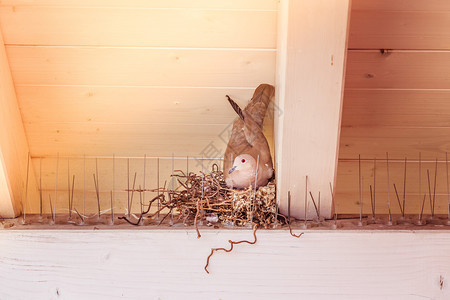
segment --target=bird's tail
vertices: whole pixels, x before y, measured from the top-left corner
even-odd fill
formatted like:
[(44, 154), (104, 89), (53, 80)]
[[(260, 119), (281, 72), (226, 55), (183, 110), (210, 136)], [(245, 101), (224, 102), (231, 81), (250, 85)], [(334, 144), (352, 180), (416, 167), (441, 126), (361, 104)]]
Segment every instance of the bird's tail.
[(257, 123), (260, 128), (262, 128), (263, 123), (266, 112), (270, 102), (275, 93), (275, 89), (272, 85), (266, 84), (260, 84), (255, 90), (252, 98), (244, 109), (244, 110), (248, 115), (252, 116), (253, 120)]

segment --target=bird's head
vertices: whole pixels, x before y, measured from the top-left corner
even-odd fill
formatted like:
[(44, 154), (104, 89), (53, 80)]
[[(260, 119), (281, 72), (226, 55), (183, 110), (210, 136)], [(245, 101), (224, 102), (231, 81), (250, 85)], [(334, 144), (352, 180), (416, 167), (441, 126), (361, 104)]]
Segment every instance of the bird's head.
[(232, 168), (230, 169), (228, 173), (231, 174), (234, 172), (239, 173), (251, 173), (256, 171), (256, 167), (257, 163), (255, 159), (251, 155), (247, 154), (241, 154), (236, 157), (233, 164)]

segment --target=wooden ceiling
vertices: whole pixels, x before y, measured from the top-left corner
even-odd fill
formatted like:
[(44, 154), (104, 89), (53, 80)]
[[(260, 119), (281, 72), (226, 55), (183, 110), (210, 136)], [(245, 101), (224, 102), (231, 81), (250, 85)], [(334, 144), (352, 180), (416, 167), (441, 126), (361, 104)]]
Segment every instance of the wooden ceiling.
[(65, 155), (106, 155), (141, 156), (145, 153), (152, 156), (185, 155), (199, 155), (210, 142), (214, 142), (219, 149), (224, 150), (226, 144), (219, 136), (236, 117), (225, 98), (227, 93), (244, 106), (250, 98), (255, 87), (262, 82), (274, 84), (277, 10), (275, 0), (231, 1), (130, 1), (126, 0), (116, 1), (44, 1), (11, 0), (1, 2), (0, 13), (1, 27), (32, 156)]
[[(87, 160), (85, 173), (83, 156), (116, 157), (115, 171), (116, 209), (124, 211), (123, 192), (127, 187), (127, 161), (122, 158), (131, 157), (130, 167), (131, 179), (136, 171), (136, 187), (156, 188), (159, 182), (161, 187), (174, 169), (201, 169), (202, 165), (192, 156), (221, 157), (225, 149), (232, 123), (236, 115), (225, 98), (227, 94), (244, 107), (260, 83), (274, 84), (277, 30), (277, 0), (222, 1), (145, 0), (40, 0), (0, 0), (0, 27), (3, 37), (32, 159), (32, 164), (39, 186), (41, 177), (45, 211), (49, 212), (49, 196), (55, 201), (54, 189), (58, 189), (57, 211), (66, 211), (68, 176), (76, 175), (75, 186), (75, 206), (80, 208), (85, 186), (88, 212), (96, 210), (92, 173), (96, 164), (93, 158)], [(110, 206), (109, 194), (113, 187), (113, 171), (111, 158), (98, 161), (102, 208)], [(149, 157), (160, 156), (191, 157), (189, 163), (184, 159), (176, 160), (173, 166), (169, 159), (160, 161), (160, 179), (156, 173), (156, 159), (148, 159), (145, 178), (143, 174), (143, 155)], [(273, 142), (273, 119), (269, 118), (265, 128), (268, 138)], [(28, 210), (36, 212), (39, 207), (36, 201), (28, 205)], [(210, 168), (210, 160), (204, 166)]]
[[(417, 0), (403, 1), (375, 0), (371, 1), (353, 0), (348, 50), (348, 59), (346, 75), (346, 87), (344, 97), (337, 190), (341, 211), (359, 213), (358, 164), (355, 160), (360, 153), (363, 159), (385, 159), (388, 151), (391, 159), (403, 160), (406, 156), (410, 162), (416, 160), (408, 165), (407, 185), (408, 201), (407, 212), (417, 212), (419, 203), (418, 188), (418, 157), (420, 151), (423, 160), (429, 161), (422, 166), (422, 192), (428, 191), (427, 178), (427, 168), (434, 177), (434, 159), (439, 158), (437, 186), (437, 208), (443, 213), (447, 213), (447, 200), (445, 174), (445, 152), (450, 151), (450, 2), (443, 0), (423, 1)], [(386, 163), (378, 161), (377, 172), (377, 191), (380, 200), (377, 205), (378, 210), (387, 212), (387, 202)], [(390, 187), (393, 213), (398, 213), (399, 209), (392, 184), (396, 183), (397, 187), (403, 188), (403, 164), (396, 162), (390, 166)], [(363, 162), (362, 173), (365, 181), (363, 191), (365, 204), (364, 211), (368, 213), (370, 209), (369, 183), (373, 186), (373, 161)], [(425, 211), (430, 212), (427, 205)]]
[[(277, 0), (219, 1), (145, 0), (40, 0), (2, 0), (0, 4), (0, 27), (3, 34), (19, 104), (32, 157), (62, 155), (81, 156), (85, 155), (150, 156), (199, 156), (212, 143), (219, 153), (225, 149), (224, 133), (236, 116), (226, 103), (224, 95), (229, 94), (241, 105), (245, 105), (257, 85), (264, 82), (273, 84), (276, 70)], [(442, 159), (450, 147), (450, 3), (444, 0), (421, 1), (353, 0), (343, 110), (338, 175), (337, 197), (343, 205), (340, 211), (357, 212), (357, 163), (353, 160), (360, 154), (365, 158), (384, 158), (387, 151), (395, 159), (417, 159), (419, 150), (425, 160)], [(366, 183), (373, 178), (373, 171), (367, 163), (364, 168)], [(439, 197), (445, 197), (445, 187), (442, 182), (438, 187)], [(39, 169), (39, 159), (33, 159), (36, 175)], [(378, 187), (380, 195), (387, 192), (380, 182)], [(444, 210), (444, 201), (439, 201), (438, 209)], [(411, 180), (411, 194), (417, 193)], [(365, 199), (370, 198), (366, 184)], [(268, 136), (272, 139), (269, 122)], [(48, 178), (55, 175), (48, 171)]]

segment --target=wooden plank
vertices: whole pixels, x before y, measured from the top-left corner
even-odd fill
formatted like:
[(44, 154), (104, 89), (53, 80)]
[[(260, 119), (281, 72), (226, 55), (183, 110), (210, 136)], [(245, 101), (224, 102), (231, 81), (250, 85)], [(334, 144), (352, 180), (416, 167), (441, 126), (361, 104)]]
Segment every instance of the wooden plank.
[(426, 128), (449, 127), (450, 111), (450, 90), (346, 90), (344, 96), (342, 126), (347, 127), (403, 127)]
[(169, 86), (200, 86), (239, 87), (253, 87), (263, 82), (274, 83), (275, 53), (271, 51), (189, 50), (183, 49), (121, 48), (59, 47), (36, 47), (6, 46), (15, 85), (27, 84), (38, 85), (108, 85)]
[(79, 45), (172, 47), (237, 48), (275, 48), (276, 40), (276, 11), (220, 10), (193, 10), (177, 9), (161, 10), (100, 7), (102, 8), (50, 7), (10, 7), (0, 7), (1, 28), (4, 34), (5, 44), (24, 45)]
[[(419, 198), (419, 170), (418, 155), (415, 157), (408, 157), (406, 183), (405, 212), (408, 214), (419, 214), (419, 202), (422, 203), (424, 194), (426, 197), (424, 211), (425, 214), (430, 214), (430, 202), (429, 198), (430, 190), (428, 185), (427, 170), (429, 171), (430, 177), (431, 197), (433, 197), (434, 189), (435, 162), (431, 161), (424, 161), (421, 165), (421, 183), (420, 188), (421, 195)], [(340, 161), (338, 165), (338, 171), (336, 191), (336, 202), (338, 214), (359, 214), (360, 207), (359, 204), (359, 166), (357, 161)], [(391, 204), (391, 210), (393, 214), (401, 214), (393, 184), (396, 185), (401, 204), (403, 200), (404, 168), (404, 160), (400, 157), (391, 157), (389, 164), (389, 192)], [(375, 178), (376, 194), (376, 210), (377, 214), (388, 214), (387, 183), (387, 168), (385, 160), (378, 160), (376, 164)], [(439, 157), (436, 186), (435, 214), (448, 214), (447, 180), (446, 175), (445, 157)], [(362, 156), (361, 169), (361, 176), (363, 183), (363, 213), (367, 214), (371, 214), (370, 197), (370, 184), (373, 190), (374, 181), (373, 160), (367, 160), (367, 156)]]
[(450, 49), (450, 10), (446, 11), (439, 10), (435, 11), (396, 11), (374, 10), (353, 10), (352, 14), (349, 41), (349, 48), (364, 49)]
[(16, 86), (17, 96), (24, 121), (28, 123), (95, 122), (146, 124), (168, 123), (173, 124), (221, 124), (228, 125), (236, 118), (236, 114), (227, 101), (225, 95), (229, 95), (240, 105), (244, 107), (251, 98), (254, 89), (237, 89), (219, 88), (215, 89), (199, 88), (159, 88), (137, 87), (125, 87), (113, 86), (109, 87), (93, 86)]
[(446, 51), (433, 51), (429, 52), (413, 51), (394, 51), (383, 54), (378, 51), (355, 51), (348, 51), (348, 60), (346, 72), (346, 88), (392, 88), (415, 89), (450, 89), (450, 80), (448, 76), (445, 76), (450, 68), (450, 52)]
[(429, 0), (427, 1), (417, 0), (399, 1), (383, 0), (352, 0), (352, 10), (371, 10), (394, 11), (450, 11), (450, 3), (445, 0)]
[[(23, 118), (30, 128), (36, 125), (37, 131), (44, 122), (47, 127), (53, 126), (57, 127), (61, 123), (74, 123), (72, 128), (76, 128), (78, 124), (102, 124), (102, 126), (125, 124), (126, 128), (130, 128), (134, 125), (144, 128), (159, 128), (163, 132), (166, 125), (173, 127), (189, 124), (198, 126), (196, 131), (185, 134), (194, 139), (205, 140), (203, 127), (213, 125), (226, 131), (218, 130), (214, 140), (220, 135), (220, 141), (225, 144), (228, 140), (229, 131), (236, 115), (224, 96), (228, 94), (240, 104), (243, 108), (252, 96), (253, 89), (234, 89), (220, 88), (214, 89), (198, 88), (158, 88), (136, 87), (56, 86), (17, 86), (17, 93)], [(273, 117), (269, 112), (264, 123), (264, 132), (269, 139), (269, 143), (273, 150)], [(161, 134), (153, 136), (143, 133), (146, 139), (158, 139)], [(170, 151), (163, 155), (170, 155)], [(36, 132), (32, 128), (30, 132)], [(59, 149), (64, 153), (64, 149)]]
[(322, 191), (321, 204), (321, 212), (325, 218), (331, 216), (332, 206), (330, 184), (334, 184), (336, 172), (344, 72), (345, 66), (346, 45), (350, 5), (349, 1), (286, 1), (280, 8), (280, 33), (277, 82), (278, 94), (278, 105), (283, 113), (277, 115), (275, 132), (277, 132), (276, 155), (277, 193), (281, 213), (287, 214), (288, 202), (287, 196), (289, 191), (293, 199), (291, 216), (304, 219), (316, 216), (312, 205), (304, 212), (305, 179), (308, 175), (308, 190), (315, 195)]
[(0, 92), (0, 174), (0, 206), (0, 217), (5, 218), (10, 218), (18, 216), (25, 208), (25, 200), (27, 211), (33, 208), (33, 204), (29, 199), (35, 199), (37, 194), (36, 183), (32, 167), (29, 171), (28, 184), (28, 190), (26, 186), (28, 154), (29, 150), (15, 93), (13, 83), (1, 33), (0, 34), (0, 83), (1, 87)]
[(357, 127), (353, 128), (347, 127), (343, 127), (341, 133), (340, 149), (339, 158), (357, 158), (359, 153), (369, 158), (385, 158), (387, 151), (393, 157), (399, 158), (410, 157), (418, 157), (418, 153), (421, 152), (424, 159), (433, 160), (437, 157), (441, 158), (445, 156), (445, 152), (449, 152), (450, 138), (450, 128), (410, 128)]
[(82, 123), (34, 123), (25, 124), (30, 143), (31, 152), (33, 156), (48, 155), (55, 155), (59, 152), (62, 155), (110, 155), (114, 154), (131, 156), (140, 155), (145, 152), (153, 156), (165, 156), (173, 152), (177, 155), (199, 155), (210, 143), (218, 149), (217, 153), (224, 151), (227, 140), (228, 125), (195, 125), (186, 124), (182, 126), (178, 124), (159, 124), (155, 125), (141, 124)]
[(277, 1), (273, 0), (248, 0), (244, 1), (238, 0), (221, 1), (199, 0), (195, 1), (175, 0), (154, 0), (150, 1), (144, 0), (2, 0), (1, 6), (49, 6), (86, 7), (116, 7), (131, 8), (154, 9), (176, 9), (180, 8), (187, 9), (223, 9), (246, 10), (277, 10)]
[[(127, 206), (128, 196), (128, 158), (115, 156), (114, 163), (111, 154), (108, 158), (102, 157), (96, 159), (88, 156), (85, 160), (82, 156), (74, 157), (55, 157), (33, 158), (32, 162), (36, 171), (38, 181), (42, 180), (43, 202), (43, 213), (50, 213), (49, 197), (51, 197), (54, 206), (55, 196), (55, 189), (57, 189), (57, 212), (68, 214), (68, 207), (69, 191), (73, 187), (74, 206), (80, 213), (82, 209), (84, 200), (86, 213), (95, 214), (98, 210), (93, 175), (98, 173), (98, 177), (101, 211), (109, 210), (111, 205), (110, 200), (110, 192), (114, 190), (115, 200), (115, 213), (124, 213)], [(172, 161), (171, 157), (159, 158), (159, 171), (158, 170), (158, 159), (150, 157), (147, 152), (145, 179), (144, 183), (144, 152), (141, 157), (129, 157), (130, 188), (133, 188), (134, 177), (136, 172), (135, 190), (141, 188), (154, 189), (158, 188), (158, 175), (160, 187), (171, 188)], [(221, 160), (204, 160), (203, 167), (199, 157), (182, 157), (176, 156), (174, 160), (174, 170), (180, 170), (186, 173), (188, 167), (190, 172), (210, 171), (214, 162), (220, 167), (222, 165)], [(139, 193), (135, 192), (133, 200), (133, 212), (140, 212), (139, 199)], [(146, 202), (157, 195), (153, 192), (146, 192), (145, 200)], [(178, 181), (173, 181), (175, 188), (179, 186)], [(56, 184), (56, 169), (58, 173)], [(58, 163), (58, 169), (55, 168)], [(33, 212), (39, 213), (39, 210)]]
[[(1, 282), (0, 294), (1, 298), (85, 298), (108, 299), (119, 297), (125, 299), (136, 299), (148, 294), (164, 299), (196, 298), (200, 299), (223, 298), (248, 298), (248, 294), (259, 299), (289, 298), (332, 299), (418, 299), (422, 298), (447, 299), (450, 295), (446, 281), (450, 274), (450, 259), (447, 251), (450, 246), (449, 231), (307, 231), (301, 239), (292, 238), (287, 231), (276, 231), (262, 230), (257, 232), (258, 240), (255, 245), (237, 245), (231, 254), (218, 252), (210, 259), (209, 276), (203, 268), (211, 247), (228, 247), (228, 240), (252, 240), (250, 230), (202, 230), (202, 238), (198, 239), (194, 230), (55, 230), (39, 231), (35, 230), (1, 231), (1, 241), (8, 247), (0, 247), (1, 273), (6, 275)], [(154, 276), (147, 276), (150, 269)]]

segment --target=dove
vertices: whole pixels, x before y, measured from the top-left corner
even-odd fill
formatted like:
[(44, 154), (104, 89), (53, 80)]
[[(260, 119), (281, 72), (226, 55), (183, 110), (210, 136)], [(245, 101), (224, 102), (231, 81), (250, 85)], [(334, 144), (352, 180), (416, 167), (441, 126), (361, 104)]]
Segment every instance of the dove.
[(225, 182), (229, 188), (244, 189), (251, 186), (255, 189), (261, 186), (265, 186), (273, 175), (273, 165), (269, 147), (267, 140), (262, 131), (264, 118), (270, 101), (274, 94), (275, 89), (272, 85), (266, 84), (261, 84), (256, 89), (251, 100), (243, 110), (227, 95), (228, 101), (239, 117), (234, 121), (231, 135), (224, 156), (223, 168)]

